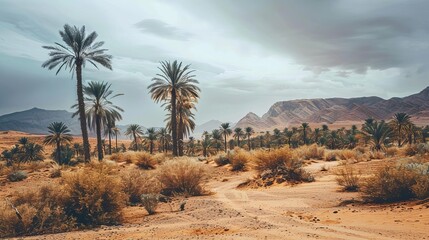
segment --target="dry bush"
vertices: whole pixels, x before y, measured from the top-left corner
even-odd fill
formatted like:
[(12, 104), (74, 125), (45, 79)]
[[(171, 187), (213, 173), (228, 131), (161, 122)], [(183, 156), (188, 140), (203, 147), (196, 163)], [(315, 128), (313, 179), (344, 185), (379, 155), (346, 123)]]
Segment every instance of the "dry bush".
[(324, 158), (325, 153), (325, 149), (322, 147), (318, 147), (317, 144), (312, 144), (314, 145), (307, 146), (303, 146), (295, 150), (297, 154), (300, 159), (308, 160), (312, 159), (316, 159), (320, 160)]
[(231, 163), (230, 158), (231, 158), (231, 154), (228, 152), (227, 154), (223, 153), (219, 153), (211, 158), (216, 164), (218, 166), (223, 166)]
[(359, 187), (359, 182), (361, 174), (360, 172), (357, 173), (351, 165), (345, 165), (345, 166), (341, 168), (336, 171), (336, 180), (339, 185), (342, 186), (345, 191), (357, 191)]
[(129, 164), (133, 162), (133, 153), (129, 152), (121, 152), (119, 153), (115, 153), (110, 156), (110, 159), (117, 162), (124, 162)]
[(14, 171), (10, 172), (7, 176), (8, 180), (12, 182), (16, 182), (21, 181), (27, 178), (27, 173), (23, 171)]
[(386, 157), (393, 157), (398, 156), (399, 152), (398, 147), (390, 147), (386, 149), (385, 152)]
[(407, 145), (403, 150), (405, 156), (413, 156), (417, 154), (418, 153), (417, 146), (415, 145)]
[(366, 148), (362, 146), (358, 146), (353, 149), (358, 153), (363, 154), (365, 154), (367, 152)]
[(5, 163), (1, 163), (0, 161), (0, 176), (2, 176), (10, 174), (10, 173), (12, 170), (12, 168), (7, 167)]
[(340, 150), (336, 153), (338, 153), (338, 157), (342, 159), (343, 160), (355, 160), (357, 161), (358, 159), (357, 152), (353, 150), (347, 149), (342, 149), (344, 150)]
[(160, 164), (168, 159), (168, 155), (165, 153), (157, 153), (153, 155), (152, 156), (152, 157), (157, 164)]
[(128, 197), (127, 204), (135, 204), (141, 201), (141, 194), (155, 194), (160, 192), (160, 186), (158, 181), (155, 181), (154, 177), (146, 173), (144, 175), (139, 169), (135, 169), (123, 172), (121, 175), (122, 184), (122, 188), (125, 193)]
[(365, 198), (371, 201), (380, 202), (391, 202), (411, 199), (412, 198), (424, 198), (429, 196), (429, 188), (427, 184), (429, 181), (429, 170), (428, 165), (425, 165), (417, 163), (412, 163), (410, 164), (405, 164), (398, 166), (386, 166), (382, 168), (374, 175), (366, 179), (361, 188)]
[(328, 152), (325, 156), (325, 160), (328, 161), (335, 161), (339, 160), (339, 159), (337, 151), (332, 151)]
[(49, 177), (52, 178), (56, 178), (61, 177), (62, 174), (61, 169), (60, 167), (55, 167), (51, 169), (50, 172)]
[(429, 153), (429, 144), (425, 143), (420, 143), (416, 145), (417, 153), (420, 155), (425, 155)]
[(189, 158), (183, 157), (166, 161), (158, 167), (157, 177), (161, 184), (162, 188), (162, 193), (165, 195), (182, 194), (195, 196), (204, 194), (203, 182), (206, 177), (206, 172), (205, 165), (199, 162), (197, 162)]
[(288, 147), (285, 147), (271, 151), (260, 150), (255, 153), (256, 160), (255, 161), (255, 167), (254, 167), (258, 172), (262, 172), (268, 170), (275, 171), (280, 168), (283, 168), (289, 160), (290, 162), (293, 157), (293, 151)]
[(67, 196), (64, 204), (65, 210), (71, 217), (75, 218), (78, 225), (91, 226), (116, 224), (121, 223), (122, 219), (121, 211), (124, 205), (126, 196), (122, 191), (122, 187), (120, 179), (114, 176), (111, 176), (105, 167), (101, 167), (98, 169), (94, 169), (84, 168), (75, 173), (70, 173), (64, 176), (62, 185), (63, 185), (65, 197)]
[(38, 189), (30, 191), (15, 193), (15, 198), (10, 202), (18, 210), (21, 221), (18, 215), (9, 203), (4, 202), (0, 204), (0, 237), (9, 237), (23, 235), (29, 235), (60, 232), (73, 229), (75, 222), (73, 218), (67, 215), (64, 209), (64, 203), (65, 197), (62, 191), (52, 186), (43, 186)]
[(144, 194), (142, 195), (141, 196), (141, 201), (144, 208), (145, 208), (149, 215), (150, 215), (154, 214), (159, 202), (159, 199), (157, 194)]
[(380, 151), (370, 151), (369, 154), (369, 159), (384, 159), (385, 157), (385, 153), (384, 153)]
[(29, 171), (30, 173), (33, 172), (39, 171), (41, 169), (49, 167), (49, 164), (47, 162), (41, 161), (32, 161), (28, 163), (22, 165), (22, 168)]
[(247, 167), (248, 163), (252, 162), (254, 158), (252, 154), (244, 150), (239, 149), (235, 149), (233, 154), (231, 154), (231, 170), (234, 171), (243, 171), (247, 170)]
[(302, 162), (294, 157), (292, 150), (288, 147), (284, 147), (282, 148), (270, 151), (263, 151), (263, 150), (256, 152), (255, 157), (256, 157), (255, 164), (254, 168), (259, 172), (259, 177), (269, 185), (275, 181), (279, 183), (287, 181), (290, 182), (299, 182), (303, 181), (308, 182), (314, 181), (313, 176), (307, 172), (302, 168)]
[(136, 152), (132, 158), (135, 165), (137, 165), (139, 168), (148, 170), (151, 169), (155, 169), (157, 162), (151, 154), (147, 152)]

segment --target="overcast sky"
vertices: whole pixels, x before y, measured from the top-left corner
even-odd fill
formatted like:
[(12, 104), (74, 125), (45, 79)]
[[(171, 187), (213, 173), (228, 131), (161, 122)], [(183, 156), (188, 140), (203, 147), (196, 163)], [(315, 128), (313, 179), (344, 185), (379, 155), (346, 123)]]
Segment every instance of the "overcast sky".
[(76, 98), (75, 81), (67, 71), (55, 76), (55, 72), (41, 68), (42, 62), (48, 58), (48, 52), (41, 46), (60, 41), (59, 31), (65, 23), (78, 26), (85, 25), (87, 30), (97, 32), (113, 56), (113, 71), (93, 69), (88, 65), (84, 72), (84, 80), (110, 81), (115, 92), (124, 94), (114, 102), (125, 109), (123, 124), (138, 123), (147, 126), (163, 126), (164, 112), (160, 105), (153, 103), (148, 93), (147, 87), (157, 72), (157, 67), (162, 60), (178, 60), (191, 65), (196, 72), (202, 91), (196, 118), (198, 124), (214, 119), (222, 121), (236, 122), (250, 111), (262, 116), (275, 101), (306, 98), (377, 96), (388, 98), (396, 96), (402, 97), (419, 91), (429, 85), (429, 22), (427, 18), (429, 11), (429, 1), (385, 0), (264, 1), (256, 0), (169, 1), (123, 0), (119, 1), (93, 0), (54, 1), (48, 0), (0, 0), (0, 115), (33, 107), (70, 110)]

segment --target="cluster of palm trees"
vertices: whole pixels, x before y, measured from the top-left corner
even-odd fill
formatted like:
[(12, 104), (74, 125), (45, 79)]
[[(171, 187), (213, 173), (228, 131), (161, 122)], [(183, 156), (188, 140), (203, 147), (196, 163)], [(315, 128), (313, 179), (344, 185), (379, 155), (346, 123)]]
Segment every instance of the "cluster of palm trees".
[(142, 127), (137, 124), (130, 124), (125, 131), (125, 135), (133, 139), (132, 143), (130, 148), (134, 150), (134, 151), (147, 150), (152, 154), (155, 150), (156, 147), (159, 152), (167, 152), (170, 147), (172, 139), (171, 135), (169, 133), (166, 128), (160, 128), (157, 130), (154, 128), (149, 128), (144, 131)]
[[(82, 71), (86, 64), (90, 64), (98, 69), (99, 65), (112, 70), (111, 60), (113, 56), (106, 54), (107, 49), (102, 48), (104, 41), (96, 42), (97, 33), (93, 32), (87, 35), (84, 26), (80, 28), (66, 24), (60, 32), (63, 43), (55, 42), (54, 46), (42, 46), (50, 51), (50, 58), (41, 66), (50, 70), (57, 68), (56, 75), (63, 69), (67, 70), (76, 75), (77, 87), (77, 103), (72, 107), (77, 109), (74, 116), (79, 116), (83, 141), (83, 152), (85, 161), (89, 161), (91, 156), (88, 135), (88, 129), (95, 129), (97, 136), (97, 153), (99, 160), (103, 159), (102, 128), (109, 141), (109, 154), (112, 154), (112, 135), (118, 136), (119, 132), (114, 123), (122, 119), (121, 113), (122, 109), (111, 102), (112, 99), (123, 94), (113, 94), (109, 84), (102, 82), (90, 82), (87, 86), (83, 85)], [(163, 102), (163, 105), (168, 112), (167, 117), (166, 132), (171, 132), (173, 156), (183, 155), (184, 139), (195, 129), (194, 115), (193, 111), (198, 100), (200, 90), (197, 86), (198, 82), (189, 65), (184, 65), (176, 61), (172, 62), (164, 61), (159, 68), (160, 72), (152, 79), (153, 83), (149, 87), (152, 99), (156, 102)], [(137, 135), (142, 135), (142, 130), (137, 126), (131, 126), (135, 129), (127, 129), (127, 135), (132, 135), (134, 143), (134, 150), (138, 148)], [(149, 134), (150, 138), (155, 140), (153, 128)], [(164, 137), (164, 146), (166, 145), (165, 132)], [(149, 148), (153, 151), (153, 145)]]
[(28, 138), (24, 137), (23, 137), (18, 140), (17, 145), (13, 146), (10, 150), (5, 150), (1, 153), (2, 158), (6, 160), (8, 166), (12, 166), (14, 163), (18, 163), (18, 169), (20, 165), (22, 163), (33, 161), (40, 161), (44, 159), (43, 152), (43, 147), (40, 145), (33, 142), (30, 142)]
[[(207, 140), (208, 135), (214, 144), (219, 141), (217, 135), (219, 131), (224, 139), (224, 151), (238, 147), (244, 147), (250, 150), (253, 148), (264, 148), (279, 147), (285, 145), (292, 147), (296, 147), (315, 143), (321, 146), (325, 146), (332, 149), (347, 148), (355, 148), (360, 141), (364, 144), (371, 143), (374, 150), (380, 150), (395, 143), (400, 147), (405, 143), (413, 144), (419, 142), (426, 142), (426, 139), (429, 135), (429, 126), (424, 127), (418, 127), (412, 123), (411, 118), (407, 113), (396, 113), (388, 123), (384, 121), (377, 121), (371, 118), (366, 119), (360, 130), (360, 132), (355, 124), (349, 129), (343, 128), (332, 130), (325, 124), (320, 128), (311, 129), (308, 123), (302, 123), (300, 127), (284, 128), (283, 131), (276, 129), (272, 131), (261, 132), (251, 139), (251, 136), (255, 134), (254, 130), (250, 127), (243, 129), (239, 127), (231, 129), (230, 124), (226, 123), (221, 124), (220, 129), (213, 130), (211, 134), (206, 133), (203, 139)], [(231, 138), (228, 142), (226, 138)]]

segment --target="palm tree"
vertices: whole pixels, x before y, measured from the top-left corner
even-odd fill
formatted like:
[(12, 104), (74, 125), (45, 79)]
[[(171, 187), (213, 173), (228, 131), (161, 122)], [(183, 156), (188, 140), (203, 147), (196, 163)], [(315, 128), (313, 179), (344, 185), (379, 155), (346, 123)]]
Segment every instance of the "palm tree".
[(119, 128), (115, 126), (112, 130), (115, 136), (115, 146), (117, 152), (118, 150), (118, 135), (122, 134), (121, 133)]
[(158, 140), (160, 141), (160, 145), (162, 150), (163, 151), (167, 152), (167, 143), (168, 143), (170, 138), (171, 138), (166, 128), (160, 128), (158, 131)]
[(286, 134), (287, 140), (288, 138), (288, 143), (289, 147), (293, 147), (290, 145), (292, 144), (291, 140), (294, 134), (294, 132), (292, 131), (287, 131)]
[(247, 141), (248, 139), (247, 143), (248, 145), (249, 151), (251, 150), (251, 146), (250, 137), (254, 132), (254, 131), (252, 127), (246, 127), (245, 129), (245, 133), (247, 137)]
[(275, 128), (273, 131), (273, 135), (275, 142), (275, 143), (277, 146), (279, 148), (281, 144), (281, 131), (279, 129)]
[(303, 123), (302, 123), (301, 127), (303, 135), (303, 139), (304, 145), (307, 145), (308, 141), (307, 143), (307, 131), (309, 127), (309, 124), (305, 122)]
[(48, 129), (49, 135), (46, 136), (43, 142), (46, 145), (55, 145), (56, 147), (56, 152), (57, 160), (59, 164), (62, 164), (61, 153), (61, 147), (62, 143), (69, 143), (72, 141), (72, 137), (68, 128), (63, 122), (52, 122), (48, 127)]
[(82, 151), (82, 146), (78, 143), (74, 143), (73, 145), (73, 149), (77, 157), (79, 157), (79, 156)]
[[(111, 101), (112, 99), (123, 94), (117, 94), (113, 95), (113, 92), (110, 88), (112, 85), (104, 82), (98, 82), (90, 81), (88, 86), (84, 86), (83, 91), (85, 95), (86, 116), (88, 120), (88, 127), (91, 129), (96, 129), (97, 140), (97, 144), (98, 160), (102, 161), (103, 157), (103, 148), (101, 134), (101, 129), (108, 124), (108, 120), (114, 122), (122, 119), (120, 112), (123, 112), (123, 109), (115, 105)], [(78, 111), (72, 115), (74, 116), (78, 115), (79, 111)], [(72, 107), (78, 107), (77, 104)]]
[(244, 135), (244, 133), (242, 129), (238, 127), (234, 129), (234, 133), (233, 137), (237, 139), (237, 146), (240, 147), (240, 137)]
[(104, 134), (104, 136), (108, 136), (109, 144), (109, 153), (111, 156), (112, 152), (112, 135), (113, 135), (116, 133), (114, 132), (116, 127), (115, 126), (115, 121), (110, 117), (108, 117), (107, 122), (105, 125)]
[(198, 81), (194, 79), (195, 75), (191, 74), (195, 71), (189, 69), (190, 65), (182, 67), (182, 63), (175, 61), (172, 64), (168, 61), (163, 61), (158, 69), (162, 72), (152, 79), (153, 83), (147, 87), (150, 91), (152, 99), (156, 102), (163, 101), (170, 101), (171, 107), (171, 128), (173, 144), (173, 155), (177, 157), (178, 153), (177, 116), (177, 97), (180, 93), (181, 97), (198, 99), (200, 90), (196, 85)]
[(137, 124), (132, 124), (130, 125), (129, 125), (125, 132), (125, 135), (133, 138), (134, 144), (134, 151), (137, 151), (138, 146), (137, 139), (143, 135), (143, 129)]
[(149, 128), (146, 130), (146, 134), (145, 138), (148, 142), (149, 140), (150, 148), (149, 146), (150, 152), (151, 155), (153, 153), (154, 143), (157, 139), (157, 133), (155, 129), (155, 128), (151, 127), (153, 128)]
[(314, 142), (317, 144), (319, 144), (320, 130), (319, 128), (315, 128), (314, 131)]
[(20, 162), (39, 161), (44, 159), (43, 154), (43, 148), (41, 145), (31, 142), (22, 146), (22, 154), (20, 158)]
[(385, 146), (389, 139), (392, 134), (392, 131), (390, 127), (383, 121), (377, 122), (379, 121), (374, 121), (370, 123), (372, 124), (365, 125), (363, 126), (362, 131), (371, 141), (374, 149), (378, 151), (382, 149)]
[(390, 124), (395, 131), (396, 131), (397, 135), (396, 138), (397, 136), (398, 147), (400, 147), (402, 146), (403, 134), (402, 130), (408, 125), (411, 123), (411, 118), (408, 114), (401, 112), (403, 113), (396, 113), (390, 123)]
[(220, 129), (221, 133), (224, 137), (224, 142), (225, 152), (227, 152), (227, 137), (231, 135), (232, 134), (232, 130), (230, 128), (230, 124), (228, 123), (222, 123)]
[(213, 141), (214, 144), (217, 152), (219, 152), (220, 149), (222, 145), (222, 134), (220, 130), (218, 129), (214, 129), (211, 134)]
[(51, 70), (59, 66), (56, 73), (57, 74), (64, 68), (66, 71), (69, 67), (71, 72), (76, 72), (77, 88), (78, 108), (84, 148), (84, 157), (85, 161), (90, 161), (90, 150), (85, 112), (85, 106), (83, 93), (82, 76), (82, 67), (85, 67), (85, 63), (88, 62), (98, 69), (97, 63), (111, 70), (111, 60), (112, 56), (106, 54), (107, 49), (101, 49), (104, 43), (103, 41), (99, 42), (95, 42), (98, 33), (93, 32), (86, 36), (84, 25), (80, 29), (75, 26), (71, 27), (69, 24), (64, 25), (64, 30), (59, 32), (65, 45), (55, 42), (55, 46), (43, 46), (43, 48), (50, 50), (49, 54), (50, 58), (42, 64), (42, 67)]

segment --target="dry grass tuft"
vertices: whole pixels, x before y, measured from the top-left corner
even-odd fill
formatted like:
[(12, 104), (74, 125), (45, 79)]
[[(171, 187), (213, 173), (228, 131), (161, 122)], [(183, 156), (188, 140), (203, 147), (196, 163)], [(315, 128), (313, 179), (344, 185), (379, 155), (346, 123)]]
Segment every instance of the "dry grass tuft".
[(295, 150), (296, 153), (299, 158), (305, 160), (315, 159), (320, 160), (324, 158), (325, 153), (325, 149), (322, 147), (318, 147), (317, 144), (312, 144), (314, 145), (307, 146), (303, 146)]
[(409, 163), (398, 166), (386, 166), (382, 168), (374, 175), (366, 179), (361, 188), (364, 196), (367, 200), (377, 202), (390, 202), (406, 200), (414, 198), (424, 198), (429, 197), (429, 189), (428, 185), (429, 181), (429, 167), (427, 164), (413, 163)]
[(158, 162), (154, 159), (153, 155), (150, 154), (146, 152), (136, 152), (133, 157), (133, 160), (134, 164), (138, 166), (139, 168), (147, 170), (151, 169), (155, 169)]
[(294, 155), (292, 150), (288, 147), (285, 147), (271, 151), (267, 151), (261, 150), (256, 152), (255, 155), (256, 159), (254, 168), (260, 173), (267, 170), (273, 171), (277, 171), (277, 169), (283, 168), (286, 164), (286, 163), (291, 161)]
[(122, 188), (125, 193), (128, 197), (127, 202), (129, 204), (135, 204), (141, 202), (141, 194), (158, 194), (161, 189), (159, 182), (152, 176), (146, 173), (144, 175), (139, 169), (134, 169), (132, 170), (123, 172), (120, 177), (122, 181)]
[(336, 175), (337, 175), (336, 180), (339, 185), (342, 186), (345, 191), (357, 191), (359, 188), (359, 184), (361, 173), (359, 172), (357, 173), (351, 165), (345, 165), (345, 166), (337, 170)]
[(176, 194), (182, 194), (196, 196), (205, 194), (205, 191), (203, 187), (203, 182), (205, 179), (207, 174), (206, 173), (205, 165), (201, 163), (186, 157), (169, 160), (160, 165), (156, 176), (160, 182), (162, 187), (162, 194), (170, 196)]
[(214, 161), (215, 162), (217, 166), (223, 166), (231, 163), (231, 155), (233, 155), (229, 152), (227, 153), (219, 153), (214, 156), (213, 155), (210, 159)]
[(244, 150), (240, 149), (235, 149), (233, 153), (231, 155), (231, 170), (234, 171), (246, 171), (247, 169), (248, 164), (251, 162), (253, 162), (254, 158), (252, 154)]

